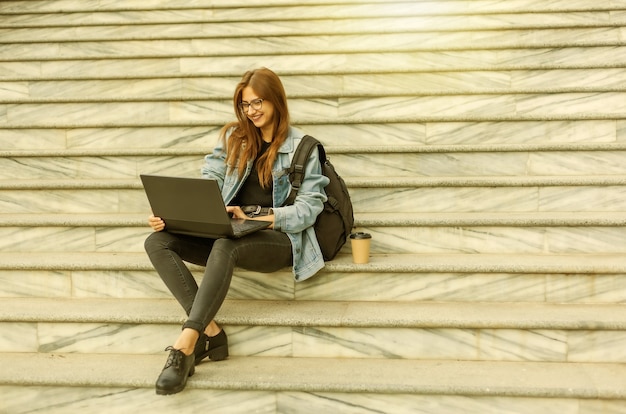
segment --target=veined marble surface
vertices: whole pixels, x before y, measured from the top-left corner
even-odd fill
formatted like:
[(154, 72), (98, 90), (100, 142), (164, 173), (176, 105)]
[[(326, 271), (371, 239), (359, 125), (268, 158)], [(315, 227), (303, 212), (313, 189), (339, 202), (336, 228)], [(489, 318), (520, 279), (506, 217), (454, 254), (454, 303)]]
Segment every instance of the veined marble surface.
[(0, 297), (72, 297), (72, 285), (71, 272), (61, 271), (35, 271), (21, 272), (9, 270), (0, 270)]
[[(273, 51), (261, 56), (165, 57), (154, 59), (106, 59), (73, 61), (59, 60), (15, 62), (11, 61), (0, 62), (0, 79), (52, 77), (62, 78), (69, 73), (78, 73), (85, 77), (118, 76), (122, 73), (127, 76), (142, 77), (188, 75), (217, 75), (239, 77), (247, 70), (261, 66), (269, 67), (280, 74), (285, 72), (309, 75), (313, 66), (316, 73), (374, 73), (394, 71), (398, 72), (481, 71), (522, 70), (519, 74), (523, 76), (528, 70), (547, 69), (565, 69), (596, 68), (595, 62), (610, 62), (617, 66), (623, 66), (626, 61), (626, 48), (617, 46), (578, 47), (573, 46), (535, 49), (504, 49), (495, 51), (481, 50), (416, 52), (404, 53), (389, 52), (385, 53), (325, 53), (303, 54), (299, 51), (286, 55), (276, 55)], [(575, 81), (575, 77), (560, 80), (566, 82)]]
[[(320, 273), (307, 282), (295, 284), (289, 270), (270, 275), (252, 272), (236, 271), (228, 295), (228, 299), (283, 300), (387, 301), (423, 301), (500, 302), (504, 301), (570, 303), (626, 303), (626, 275), (620, 274), (508, 274), (495, 273), (475, 274), (427, 273), (413, 275), (400, 274), (344, 273)], [(155, 271), (0, 271), (0, 297), (116, 298), (131, 299), (170, 298), (171, 295)], [(197, 280), (201, 280), (202, 272), (194, 272)]]
[[(584, 211), (589, 212), (626, 210), (626, 189), (622, 186), (602, 186), (517, 187), (433, 187), (411, 188), (351, 188), (350, 193), (356, 213), (389, 213), (391, 205), (395, 213), (435, 212), (559, 212)], [(114, 189), (82, 189), (81, 191), (69, 190), (56, 190), (43, 192), (36, 190), (5, 191), (0, 193), (0, 210), (4, 213), (112, 213), (138, 213), (149, 214), (150, 208), (144, 190)]]
[(506, 48), (524, 48), (576, 46), (613, 46), (621, 43), (621, 31), (619, 27), (600, 27), (598, 28), (579, 28), (528, 30), (496, 30), (440, 32), (435, 36), (431, 33), (408, 32), (400, 33), (329, 35), (309, 36), (305, 38), (298, 36), (269, 36), (263, 37), (202, 39), (144, 40), (81, 42), (7, 44), (0, 52), (0, 59), (7, 60), (99, 58), (148, 56), (152, 57), (213, 55), (271, 54), (279, 49), (283, 54), (294, 53), (301, 53), (303, 49), (313, 53), (392, 52), (411, 52), (417, 50), (456, 50)]
[(30, 129), (18, 129), (12, 130), (8, 129), (4, 129), (0, 135), (0, 145), (3, 150), (20, 150), (36, 148), (47, 149), (65, 149), (66, 144), (65, 130), (56, 129), (52, 130), (48, 129), (28, 130)]
[(490, 329), (479, 330), (471, 329), (460, 330), (454, 329), (414, 329), (368, 328), (349, 330), (338, 328), (294, 328), (294, 356), (301, 357), (387, 358), (425, 359), (494, 360), (521, 361), (527, 360), (536, 361), (615, 362), (626, 362), (626, 353), (623, 349), (626, 342), (626, 333), (619, 331), (574, 331), (540, 330)]
[[(141, 271), (75, 271), (68, 274), (61, 274), (57, 276), (60, 296), (83, 298), (135, 298), (140, 299), (171, 298), (171, 294), (154, 270), (149, 272)], [(295, 300), (295, 293), (293, 276), (290, 270), (277, 272), (269, 275), (255, 272), (247, 272), (237, 269), (234, 274), (232, 283), (227, 295), (227, 299), (284, 300)], [(1, 291), (3, 296), (30, 296), (26, 281), (23, 288), (15, 292), (11, 291), (5, 293)], [(197, 282), (201, 282), (203, 275), (203, 270), (192, 270)], [(22, 275), (21, 280), (27, 280), (31, 277), (30, 272)], [(43, 290), (36, 290), (40, 296), (46, 296)], [(62, 283), (71, 284), (71, 291), (65, 289), (66, 285)], [(35, 274), (32, 279), (36, 280), (39, 275)], [(8, 274), (7, 279), (12, 276)]]
[(577, 175), (584, 176), (618, 174), (624, 174), (626, 170), (624, 163), (624, 153), (620, 151), (600, 151), (542, 152), (492, 152), (402, 153), (388, 154), (372, 153), (360, 153), (355, 149), (354, 154), (330, 154), (334, 166), (345, 177), (357, 176), (362, 177), (412, 177), (421, 176), (444, 177), (495, 176), (570, 176)]
[[(359, 230), (369, 232), (373, 237), (370, 251), (374, 254), (385, 254), (408, 253), (414, 254), (433, 253), (462, 253), (533, 254), (612, 253), (626, 253), (626, 229), (621, 227), (487, 227), (441, 227), (391, 228), (360, 228)], [(346, 250), (351, 249), (348, 242)]]
[[(5, 82), (0, 83), (0, 91), (5, 99), (32, 98), (53, 98), (68, 99), (72, 97), (81, 98), (93, 98), (118, 100), (122, 98), (138, 97), (138, 99), (149, 97), (153, 99), (158, 98), (178, 98), (192, 96), (201, 96), (207, 98), (223, 98), (231, 97), (239, 80), (239, 77), (220, 78), (216, 77), (202, 77), (192, 78), (181, 77), (177, 78), (101, 80), (97, 79), (81, 80), (61, 80)], [(337, 78), (335, 82), (341, 80)]]
[(80, 191), (70, 190), (56, 190), (43, 192), (39, 190), (27, 190), (0, 192), (0, 210), (4, 213), (32, 213), (43, 212), (56, 213), (63, 212), (64, 214), (81, 213), (87, 214), (100, 212), (113, 214), (127, 212), (150, 212), (150, 207), (143, 191), (120, 189), (107, 190), (91, 189), (81, 189)]
[(72, 149), (137, 149), (144, 148), (148, 149), (191, 148), (198, 150), (206, 149), (207, 153), (214, 146), (218, 138), (221, 126), (207, 127), (181, 126), (183, 127), (123, 128), (109, 129), (105, 128), (83, 129), (73, 129), (67, 131), (67, 148)]
[[(217, 411), (222, 413), (243, 414), (253, 413), (264, 414), (276, 414), (276, 395), (272, 392), (236, 390), (186, 389), (184, 393), (164, 397), (156, 395), (153, 388), (97, 388), (77, 387), (3, 386), (0, 389), (4, 397), (0, 405), (0, 410), (13, 414), (24, 414), (40, 412), (55, 414), (81, 413), (86, 414), (101, 414), (103, 410), (123, 414), (131, 414), (144, 410), (157, 414), (176, 412), (183, 414), (205, 411)], [(155, 381), (159, 373), (155, 370)]]
[[(626, 332), (606, 330), (517, 329), (506, 327), (500, 329), (444, 328), (384, 328), (257, 326), (235, 326), (223, 325), (229, 337), (229, 353), (234, 356), (308, 357), (335, 358), (379, 358), (402, 359), (558, 362), (626, 362)], [(60, 323), (38, 323), (2, 322), (0, 326), (5, 333), (0, 341), (0, 352), (90, 353), (95, 354), (159, 354), (178, 337), (181, 324)]]
[(200, 176), (200, 167), (202, 163), (202, 156), (179, 156), (147, 157), (105, 156), (99, 157), (34, 157), (0, 158), (0, 179), (14, 180), (19, 179), (27, 180), (46, 179), (137, 179), (140, 174), (157, 174), (184, 176)]
[[(332, 18), (367, 17), (412, 15), (416, 16), (465, 14), (478, 10), (492, 14), (513, 13), (522, 11), (527, 12), (543, 13), (556, 11), (585, 10), (598, 10), (584, 1), (576, 0), (569, 3), (562, 1), (541, 2), (536, 0), (523, 0), (512, 2), (461, 2), (447, 3), (420, 1), (421, 2), (391, 4), (383, 2), (373, 2), (369, 4), (361, 4), (357, 1), (348, 1), (341, 5), (328, 1), (308, 3), (302, 2), (277, 1), (269, 3), (259, 0), (232, 3), (230, 8), (214, 8), (216, 2), (206, 1), (171, 2), (167, 4), (174, 10), (161, 10), (159, 1), (154, 4), (155, 10), (143, 12), (138, 15), (144, 17), (145, 21), (180, 18), (187, 21), (197, 19), (211, 21), (215, 18), (232, 22), (240, 21), (246, 7), (251, 7), (266, 6), (257, 14), (246, 14), (250, 19), (263, 21), (276, 16), (279, 12), (282, 18), (322, 18), (326, 16)], [(78, 15), (68, 22), (79, 23), (83, 22), (109, 24), (137, 20), (138, 11), (143, 3), (130, 2), (125, 10), (119, 10), (114, 3), (106, 2), (88, 6), (87, 10), (95, 10), (89, 13), (83, 11), (87, 7), (79, 6), (70, 1), (64, 9)], [(54, 12), (59, 12), (57, 4), (38, 6), (27, 5), (22, 7), (7, 3), (0, 10), (10, 13), (18, 11), (24, 14), (46, 11), (54, 16)], [(20, 14), (11, 18), (10, 22), (20, 22)], [(620, 2), (614, 0), (615, 8), (619, 8)], [(182, 6), (193, 9), (185, 10)], [(84, 1), (88, 5), (92, 2)]]
[[(301, 76), (286, 76), (293, 118), (330, 145), (427, 145), (624, 142), (626, 122), (619, 120), (626, 111), (623, 67), (626, 62), (626, 28), (609, 26), (625, 18), (623, 10), (593, 14), (572, 13), (552, 18), (578, 28), (538, 30), (482, 30), (463, 32), (378, 34), (300, 37), (259, 36), (217, 39), (186, 39), (7, 44), (0, 51), (0, 127), (0, 149), (44, 149), (210, 148), (220, 125), (232, 119), (232, 83), (244, 70), (262, 65)], [(622, 331), (542, 329), (424, 329), (227, 326), (233, 355), (383, 358), (422, 358), (626, 362), (626, 334)], [(489, 413), (622, 413), (624, 401), (309, 393), (231, 392), (192, 389), (168, 399), (156, 399), (153, 389), (94, 389), (3, 386), (0, 411), (99, 412), (104, 406), (117, 412), (199, 411), (209, 408), (222, 412), (335, 412), (410, 412), (455, 411)], [(626, 275), (514, 274), (417, 274), (326, 273), (297, 286), (287, 271), (272, 276), (238, 271), (228, 298), (395, 301), (428, 300), (626, 303)], [(626, 195), (622, 186), (573, 186), (525, 187), (355, 188), (352, 194), (357, 212), (396, 211), (407, 214), (423, 211), (624, 211)], [(591, 153), (548, 152), (489, 154), (335, 154), (333, 160), (343, 175), (353, 176), (584, 175), (625, 174), (621, 152), (599, 151)], [(623, 228), (513, 228), (464, 226), (457, 228), (367, 228), (375, 237), (374, 252), (527, 252), (536, 253), (625, 251)], [(173, 324), (61, 323), (1, 323), (0, 352), (158, 353), (176, 337), (180, 327)], [(170, 296), (153, 271), (5, 271), (0, 271), (0, 297), (119, 298), (161, 298)], [(133, 179), (140, 171), (195, 176), (202, 161), (194, 157), (83, 156), (52, 159), (18, 158), (0, 160), (3, 179), (94, 178)], [(0, 251), (141, 251), (145, 228), (49, 228), (0, 227)], [(0, 212), (108, 213), (149, 211), (142, 190), (42, 190), (0, 191)], [(411, 2), (402, 11), (439, 13), (480, 12), (481, 16), (420, 19), (429, 27), (443, 30), (459, 24), (514, 25), (518, 15), (500, 16), (492, 12), (571, 9), (586, 10), (595, 6), (584, 0), (561, 1), (521, 0), (512, 2)], [(179, 96), (183, 101), (6, 104), (15, 99), (57, 96), (59, 84), (45, 80), (66, 77), (164, 76), (167, 80), (63, 82), (64, 92), (76, 97)], [(240, 19), (240, 10), (171, 10), (150, 12), (75, 13), (61, 19), (104, 24), (141, 16), (149, 18)], [(282, 9), (284, 22), (265, 26), (276, 35), (302, 29), (292, 20), (324, 10), (318, 17), (353, 17), (356, 12), (377, 17), (392, 10), (378, 5), (295, 8)], [(115, 28), (105, 25), (93, 29), (60, 28), (56, 36), (80, 36), (86, 31), (98, 36), (115, 36)], [(117, 124), (201, 125), (196, 127), (97, 128)], [(239, 35), (255, 28), (250, 23), (228, 25), (227, 35)], [(262, 21), (274, 16), (278, 8), (262, 7), (254, 18)], [(43, 24), (49, 15), (26, 15), (11, 19)], [(216, 26), (186, 26), (198, 33), (216, 33)], [(342, 27), (330, 25), (327, 35), (368, 21), (353, 21)], [(32, 35), (35, 31), (3, 29), (6, 36)], [(352, 76), (309, 77), (310, 70), (322, 74), (363, 73)], [(397, 18), (395, 31), (414, 24), (415, 20)], [(527, 122), (471, 122), (489, 119), (531, 119)], [(78, 7), (106, 8), (111, 2), (87, 2)], [(182, 26), (166, 25), (164, 35), (180, 34)], [(561, 93), (539, 94), (544, 88), (566, 88)], [(387, 90), (389, 95), (367, 97), (376, 88)], [(369, 29), (383, 29), (390, 21), (379, 20)], [(541, 118), (590, 120), (541, 122)], [(51, 124), (62, 125), (61, 130), (36, 129)], [(380, 71), (412, 72), (378, 77)], [(21, 62), (17, 59), (41, 57), (49, 60)], [(13, 125), (31, 125), (29, 130), (9, 129)], [(624, 0), (611, 2), (617, 9), (626, 7)], [(593, 20), (604, 27), (582, 27)], [(390, 125), (376, 125), (377, 120), (398, 122)], [(599, 62), (616, 69), (595, 69)], [(191, 0), (186, 7), (207, 3)], [(136, 56), (162, 56), (149, 60)], [(332, 125), (344, 121), (358, 125)]]
[[(367, 232), (374, 236), (370, 251), (374, 254), (476, 253), (517, 254), (577, 254), (626, 253), (626, 228), (617, 226), (613, 227), (519, 227), (512, 226), (413, 227), (362, 227), (358, 230)], [(144, 252), (143, 242), (149, 233), (148, 227), (42, 227), (0, 227), (0, 251), (7, 252)], [(347, 255), (351, 251), (349, 241), (343, 250)]]
[[(572, 117), (582, 118), (620, 116), (626, 111), (626, 93), (608, 92), (604, 93), (564, 93), (548, 95), (523, 94), (519, 95), (465, 95), (402, 97), (292, 99), (288, 104), (295, 124), (304, 124), (323, 120), (332, 122), (345, 121), (367, 123), (409, 121), (423, 122), (427, 120), (442, 121), (482, 120), (486, 118), (527, 118), (531, 120), (539, 120), (547, 118)], [(4, 114), (0, 113), (0, 123), (7, 125), (16, 124), (27, 124), (33, 127), (55, 124), (67, 125), (116, 124), (202, 122), (225, 124), (233, 119), (232, 101), (228, 100), (206, 101), (207, 100), (172, 102), (161, 101), (149, 102), (54, 103), (41, 103), (0, 105), (0, 109), (4, 108)]]
[[(509, 122), (453, 122), (427, 123), (427, 143), (433, 145), (464, 144), (494, 144), (498, 143), (515, 144), (585, 142), (614, 142), (619, 138), (614, 121), (587, 121)], [(618, 120), (618, 129), (621, 124)]]
[(84, 414), (101, 414), (103, 406), (113, 412), (121, 414), (133, 414), (140, 410), (148, 410), (152, 413), (163, 414), (174, 412), (189, 414), (210, 409), (229, 414), (289, 414), (339, 413), (352, 414), (368, 414), (373, 412), (385, 414), (419, 414), (446, 413), (483, 414), (564, 414), (622, 414), (625, 401), (615, 400), (503, 397), (461, 396), (401, 394), (329, 393), (213, 390), (207, 389), (187, 389), (182, 393), (166, 397), (156, 396), (153, 389), (137, 388), (124, 389), (67, 387), (15, 386), (2, 386), (0, 390), (4, 397), (0, 405), (0, 409), (13, 414), (26, 414), (43, 410), (50, 414), (66, 414), (76, 412)]
[[(619, 174), (626, 173), (623, 151), (593, 151), (493, 152), (401, 153), (360, 153), (356, 150), (351, 154), (329, 154), (333, 164), (343, 177), (419, 177), (522, 176), (585, 176)], [(203, 155), (200, 148), (197, 155), (111, 156), (5, 157), (0, 159), (0, 179), (14, 180), (61, 179), (136, 179), (141, 174), (154, 174), (195, 177), (200, 175), (200, 168), (203, 162)], [(209, 153), (211, 148), (203, 148)]]
[[(317, 72), (340, 72), (355, 71), (369, 73), (377, 73), (383, 68), (401, 71), (437, 71), (495, 69), (508, 68), (523, 69), (542, 67), (573, 68), (588, 67), (590, 61), (622, 62), (626, 61), (626, 48), (614, 47), (596, 47), (590, 48), (573, 47), (569, 48), (519, 49), (508, 49), (493, 51), (472, 50), (465, 51), (395, 53), (367, 53), (344, 55), (340, 54), (288, 55), (284, 56), (224, 57), (205, 58), (199, 57), (180, 58), (181, 71), (188, 74), (213, 73), (239, 73), (262, 64), (279, 72), (298, 70), (307, 74), (310, 70), (310, 63), (314, 61)], [(60, 62), (56, 65), (44, 68), (52, 71), (63, 68), (64, 64)], [(225, 69), (230, 67), (231, 71), (226, 72)]]
[(619, 186), (593, 187), (573, 187), (566, 186), (538, 188), (534, 187), (498, 188), (471, 187), (443, 188), (422, 188), (412, 189), (406, 188), (386, 189), (372, 188), (366, 189), (354, 188), (350, 192), (356, 213), (389, 212), (389, 206), (393, 206), (395, 212), (400, 213), (427, 212), (446, 212), (463, 211), (467, 212), (494, 211), (530, 212), (541, 211), (620, 211), (626, 209), (626, 189)]
[(95, 245), (94, 229), (86, 228), (57, 228), (27, 227), (21, 228), (1, 227), (0, 233), (7, 238), (5, 242), (0, 243), (0, 251), (11, 251), (15, 252), (34, 251), (44, 251), (49, 249), (81, 252), (94, 251)]
[[(524, 91), (535, 92), (539, 90), (555, 91), (564, 90), (620, 90), (626, 79), (626, 75), (621, 69), (597, 69), (502, 71), (474, 71), (419, 73), (304, 75), (283, 75), (281, 78), (289, 97), (308, 97), (376, 95), (414, 95), (462, 93), (507, 93), (511, 91)], [(67, 99), (88, 97), (117, 100), (121, 98), (142, 97), (175, 99), (188, 97), (217, 98), (223, 99), (231, 97), (240, 77), (211, 77), (103, 80), (70, 80), (26, 81), (0, 82), (0, 94), (4, 99), (55, 98)], [(583, 85), (580, 81), (581, 77), (586, 80)]]
[[(365, 4), (357, 0), (350, 0), (343, 2), (351, 7), (346, 11), (336, 5), (334, 1), (327, 0), (321, 1), (307, 1), (295, 3), (289, 0), (276, 0), (269, 3), (274, 6), (281, 6), (285, 7), (297, 16), (304, 9), (320, 10), (326, 12), (330, 9), (348, 16), (356, 10), (368, 15), (382, 14), (385, 10), (394, 16), (399, 12), (412, 12), (418, 15), (425, 11), (433, 11), (439, 14), (446, 14), (461, 10), (465, 12), (485, 8), (493, 13), (501, 13), (518, 9), (538, 12), (554, 10), (569, 10), (568, 3), (561, 0), (553, 0), (547, 3), (536, 0), (520, 0), (510, 4), (506, 2), (464, 2), (451, 5), (446, 3), (442, 4), (432, 4), (426, 1), (411, 5), (399, 4), (389, 4), (384, 1), (376, 1)], [(166, 3), (174, 7), (188, 6), (213, 10), (217, 13), (223, 11), (227, 15), (232, 14), (238, 16), (242, 8), (267, 5), (267, 1), (260, 0), (240, 1), (233, 1), (230, 8), (213, 8), (218, 2), (203, 0), (191, 0), (187, 2), (180, 0), (176, 0)], [(598, 8), (590, 6), (586, 1), (574, 0), (570, 3), (580, 10), (593, 10)], [(113, 11), (118, 10), (114, 2), (96, 3), (101, 4), (104, 11)], [(130, 1), (128, 10), (142, 10), (141, 6), (145, 4), (140, 1)], [(57, 5), (44, 5), (42, 10), (51, 11), (59, 10)], [(22, 10), (19, 6), (11, 5), (6, 5), (5, 10), (9, 11)], [(83, 9), (75, 4), (68, 4), (68, 10), (79, 11)], [(155, 3), (155, 7), (161, 5), (160, 1)], [(614, 4), (619, 5), (621, 1), (615, 1)], [(25, 10), (33, 10), (29, 8)]]
[[(331, 119), (328, 123), (295, 125), (300, 129), (320, 139), (327, 147), (338, 146), (354, 147), (369, 146), (436, 145), (550, 144), (573, 143), (609, 143), (626, 141), (626, 121), (605, 120), (569, 121), (480, 122), (387, 123), (383, 124), (362, 123), (352, 124), (334, 124)], [(0, 136), (0, 144), (4, 150), (31, 150), (36, 147), (44, 150), (81, 149), (87, 150), (151, 149), (193, 149), (203, 154), (209, 152), (218, 139), (220, 126), (208, 127), (94, 128), (60, 129), (5, 129)], [(198, 158), (194, 163), (198, 169), (202, 160)], [(330, 153), (334, 163), (337, 156)]]
[(481, 274), (427, 273), (414, 275), (354, 273), (346, 274), (324, 273), (318, 275), (310, 280), (295, 286), (296, 298), (303, 300), (329, 300), (392, 301), (426, 301), (501, 302), (505, 301), (524, 302), (585, 303), (626, 303), (626, 274), (599, 274), (594, 276), (575, 274), (503, 274), (499, 273)]
[[(69, 40), (168, 39), (195, 37), (211, 38), (224, 37), (248, 37), (304, 34), (314, 36), (330, 34), (422, 32), (427, 31), (506, 30), (529, 27), (527, 21), (532, 21), (532, 26), (537, 29), (547, 29), (582, 26), (587, 27), (600, 27), (626, 20), (620, 14), (603, 11), (552, 13), (524, 13), (517, 9), (513, 13), (473, 15), (464, 14), (432, 15), (441, 3), (417, 4), (405, 2), (397, 6), (387, 3), (378, 5), (368, 4), (357, 5), (303, 6), (296, 8), (285, 6), (273, 10), (270, 6), (254, 10), (243, 18), (241, 8), (236, 8), (233, 14), (226, 9), (213, 10), (219, 16), (217, 21), (210, 21), (208, 9), (188, 10), (146, 10), (141, 12), (142, 25), (124, 18), (124, 12), (106, 13), (110, 19), (117, 14), (119, 19), (115, 25), (95, 25), (81, 26), (85, 20), (78, 21), (80, 13), (68, 15), (50, 14), (43, 19), (31, 14), (28, 24), (39, 22), (40, 27), (0, 29), (0, 37), (7, 42), (20, 42), (26, 40), (65, 41)], [(5, 16), (6, 25), (16, 21), (23, 21), (26, 17), (15, 15)], [(415, 6), (427, 15), (413, 16)], [(491, 3), (484, 3), (480, 11), (484, 13)], [(464, 3), (456, 2), (456, 14)], [(280, 20), (290, 15), (298, 19)], [(201, 16), (208, 22), (197, 22)], [(186, 20), (194, 23), (176, 24)], [(313, 19), (305, 17), (313, 12)], [(62, 27), (74, 21), (72, 26)], [(306, 29), (302, 26), (306, 19)], [(271, 14), (263, 12), (274, 10)]]

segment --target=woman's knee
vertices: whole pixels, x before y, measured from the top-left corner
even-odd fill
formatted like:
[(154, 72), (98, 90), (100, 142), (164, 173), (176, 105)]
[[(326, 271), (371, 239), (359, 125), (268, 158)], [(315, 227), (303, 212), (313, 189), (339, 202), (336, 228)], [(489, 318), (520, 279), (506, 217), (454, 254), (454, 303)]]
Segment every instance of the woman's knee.
[(148, 236), (144, 242), (144, 247), (145, 251), (149, 254), (155, 251), (161, 250), (167, 247), (170, 241), (167, 233), (163, 232), (154, 232)]
[(211, 254), (222, 254), (227, 257), (231, 257), (232, 255), (236, 253), (237, 247), (237, 241), (234, 239), (220, 238), (215, 240), (212, 250)]

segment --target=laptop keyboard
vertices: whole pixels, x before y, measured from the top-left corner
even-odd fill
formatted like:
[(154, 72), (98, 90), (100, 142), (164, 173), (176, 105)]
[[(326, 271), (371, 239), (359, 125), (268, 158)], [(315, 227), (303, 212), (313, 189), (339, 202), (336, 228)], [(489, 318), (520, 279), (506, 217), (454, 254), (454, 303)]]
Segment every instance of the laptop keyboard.
[(248, 233), (268, 227), (269, 223), (265, 222), (252, 220), (232, 219), (231, 222), (232, 229), (235, 236), (238, 237)]
[(231, 222), (233, 230), (233, 231), (236, 235), (239, 232), (245, 231), (249, 227), (249, 223), (247, 221), (243, 220), (232, 220)]

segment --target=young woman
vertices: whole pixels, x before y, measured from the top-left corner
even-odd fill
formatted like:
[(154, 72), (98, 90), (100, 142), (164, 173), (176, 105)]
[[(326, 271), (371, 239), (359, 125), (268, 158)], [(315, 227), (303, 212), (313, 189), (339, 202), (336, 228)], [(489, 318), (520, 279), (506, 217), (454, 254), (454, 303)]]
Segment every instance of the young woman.
[[(237, 120), (222, 128), (220, 141), (211, 154), (206, 156), (202, 172), (203, 177), (218, 180), (227, 211), (237, 218), (255, 219), (272, 222), (270, 227), (238, 239), (210, 239), (179, 235), (167, 232), (167, 224), (161, 218), (152, 216), (147, 220), (154, 231), (145, 241), (145, 248), (157, 272), (188, 315), (181, 333), (172, 346), (167, 348), (170, 352), (167, 362), (156, 383), (156, 393), (161, 394), (173, 394), (183, 390), (197, 363), (208, 356), (212, 361), (224, 359), (228, 356), (227, 335), (213, 320), (226, 296), (235, 266), (267, 274), (292, 265), (295, 281), (302, 281), (314, 275), (325, 265), (312, 227), (326, 200), (324, 188), (330, 182), (321, 172), (318, 154), (314, 151), (306, 165), (305, 177), (293, 205), (282, 206), (290, 191), (290, 182), (286, 173), (297, 146), (304, 134), (290, 126), (287, 102), (283, 86), (277, 75), (269, 69), (261, 68), (244, 74), (234, 93), (234, 107)], [(199, 287), (183, 261), (206, 266), (204, 276)]]

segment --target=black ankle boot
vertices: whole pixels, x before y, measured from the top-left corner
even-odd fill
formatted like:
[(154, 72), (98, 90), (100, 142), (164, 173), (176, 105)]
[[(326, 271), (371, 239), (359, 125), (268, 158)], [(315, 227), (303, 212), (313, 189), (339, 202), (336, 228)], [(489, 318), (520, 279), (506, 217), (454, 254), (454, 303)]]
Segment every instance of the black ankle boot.
[(202, 360), (208, 356), (212, 361), (218, 361), (226, 359), (229, 355), (228, 348), (228, 343), (227, 336), (223, 328), (219, 333), (213, 337), (209, 337), (204, 333), (199, 337), (194, 350), (195, 364), (199, 364)]
[(192, 376), (195, 371), (194, 358), (193, 354), (187, 356), (181, 351), (170, 346), (165, 349), (170, 351), (167, 361), (156, 383), (156, 393), (162, 395), (176, 394), (185, 388), (188, 377)]

